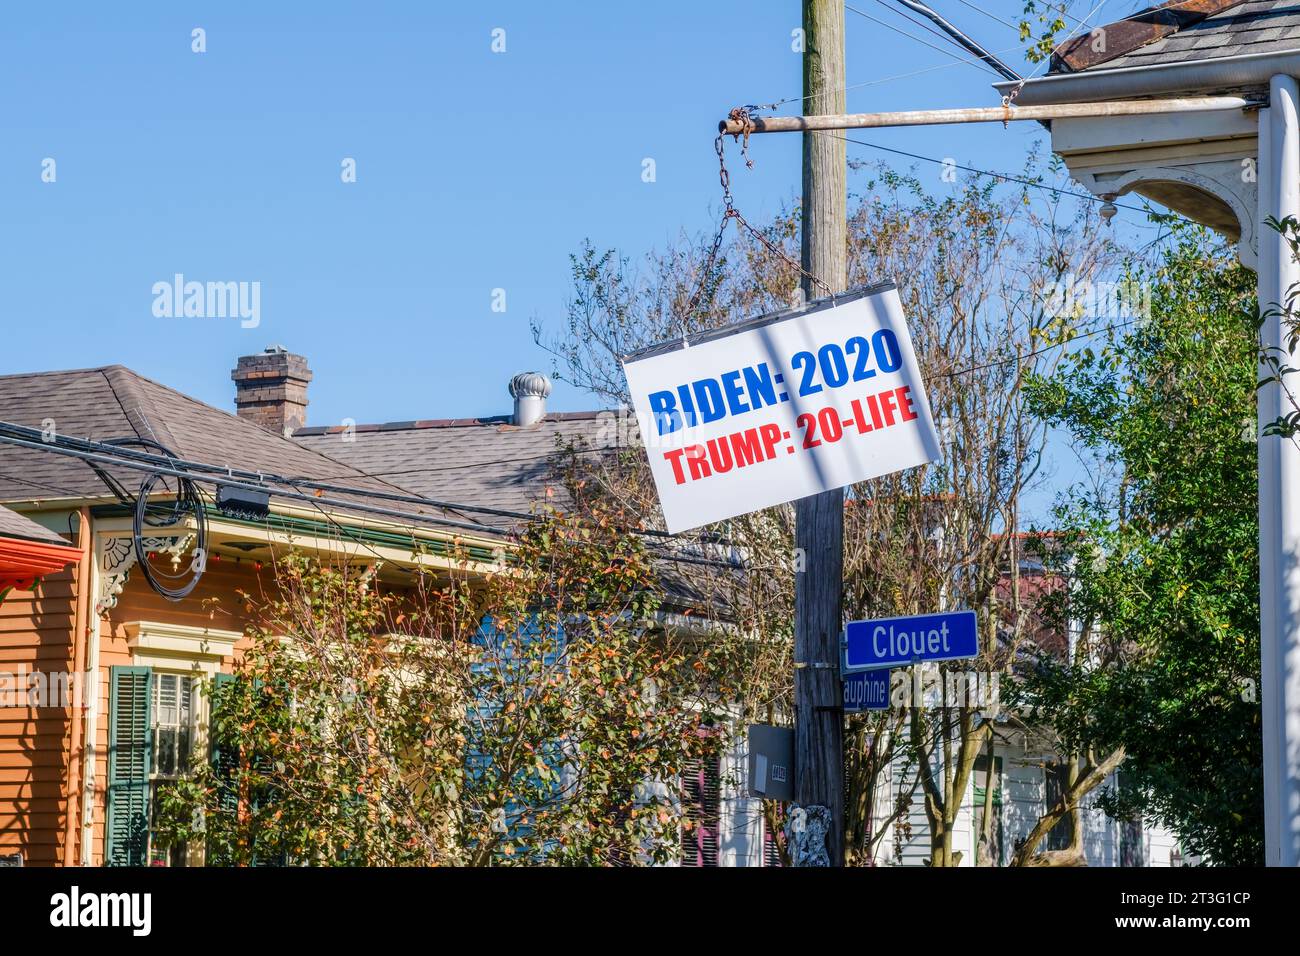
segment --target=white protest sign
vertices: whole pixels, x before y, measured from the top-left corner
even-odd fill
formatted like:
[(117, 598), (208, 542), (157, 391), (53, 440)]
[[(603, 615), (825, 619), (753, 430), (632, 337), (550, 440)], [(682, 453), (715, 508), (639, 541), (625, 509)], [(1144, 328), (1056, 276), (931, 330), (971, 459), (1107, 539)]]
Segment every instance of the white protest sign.
[(681, 531), (940, 459), (940, 446), (896, 288), (887, 284), (698, 336), (689, 343), (665, 343), (626, 358), (624, 370), (669, 532)]

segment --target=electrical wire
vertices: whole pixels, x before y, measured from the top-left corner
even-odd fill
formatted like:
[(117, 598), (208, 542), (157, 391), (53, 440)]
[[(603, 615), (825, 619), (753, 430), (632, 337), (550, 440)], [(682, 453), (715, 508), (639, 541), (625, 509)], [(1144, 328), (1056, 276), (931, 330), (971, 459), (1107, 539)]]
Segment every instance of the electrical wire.
[[(960, 62), (964, 62), (976, 67), (994, 72), (983, 61), (958, 55), (946, 48), (938, 46), (922, 38), (917, 37), (887, 22), (856, 8), (846, 4), (847, 9), (900, 35), (935, 50)], [(999, 75), (999, 80), (1004, 78)]]
[[(175, 495), (165, 501), (160, 510), (150, 503), (156, 484), (166, 481), (162, 472), (154, 471), (146, 475), (134, 499), (118, 481), (95, 462), (90, 462), (91, 467), (122, 504), (133, 507), (133, 545), (142, 575), (153, 590), (169, 601), (178, 602), (191, 593), (204, 573), (207, 551), (207, 523), (204, 503), (194, 482), (188, 478), (176, 477)], [(194, 549), (195, 558), (185, 574), (168, 574), (153, 567), (145, 544), (146, 528), (172, 528), (193, 521)], [(152, 439), (133, 436), (106, 440), (99, 444), (112, 449), (152, 449), (160, 454), (160, 458), (175, 466), (175, 456), (167, 447)], [(186, 581), (177, 588), (165, 583), (163, 579)], [(150, 538), (178, 536), (148, 534)]]
[[(1071, 40), (1081, 27), (1088, 26), (1088, 21), (1098, 13), (1108, 0), (1100, 0), (1088, 15), (1076, 23), (1075, 27), (1071, 29), (1061, 41), (1052, 43), (1053, 52), (1064, 46)], [(1022, 78), (1007, 99), (1014, 100), (1015, 96), (1022, 90), (1027, 82), (1036, 78), (1040, 70), (1051, 61), (1051, 55), (1043, 57), (1029, 76)]]
[[(189, 512), (197, 521), (198, 548), (206, 548), (206, 511), (197, 482), (274, 494), (291, 500), (308, 502), (342, 533), (346, 530), (322, 508), (322, 504), (416, 522), (424, 522), (501, 535), (502, 529), (481, 525), (470, 525), (437, 516), (403, 512), (301, 493), (269, 490), (263, 482), (323, 489), (350, 495), (425, 504), (433, 499), (336, 485), (305, 478), (286, 478), (261, 472), (251, 472), (178, 458), (150, 439), (119, 439), (102, 442), (56, 436), (53, 442), (45, 441), (40, 430), (0, 421), (0, 443), (79, 458), (88, 462), (121, 501), (131, 496), (99, 466), (117, 466), (149, 473), (136, 499), (132, 529), (141, 567), (150, 567), (142, 543), (145, 527), (175, 526)], [(1027, 359), (1084, 338), (1132, 325), (1137, 319), (1089, 330), (1068, 339), (1030, 352), (927, 377), (951, 378)], [(175, 500), (161, 519), (150, 519), (147, 502), (155, 484), (165, 476), (176, 478), (180, 482)], [(656, 550), (658, 556), (672, 561), (736, 568), (742, 565)], [(150, 578), (150, 584), (162, 595), (176, 601), (191, 592), (198, 580), (197, 574), (184, 589), (171, 589)], [(499, 509), (477, 509), (520, 520), (538, 520), (538, 515)], [(433, 467), (425, 469), (405, 469), (393, 472), (361, 473), (366, 477), (383, 481), (382, 475), (418, 473), (441, 470)], [(627, 529), (632, 533), (669, 539), (676, 536), (654, 529)], [(164, 453), (160, 456), (133, 449), (130, 444), (156, 448)], [(259, 477), (258, 485), (232, 480), (234, 475)], [(532, 456), (521, 456), (511, 461), (537, 460), (552, 457), (554, 452)], [(592, 449), (583, 453), (605, 453), (614, 449)], [(38, 436), (42, 438), (40, 442), (27, 439)], [(454, 505), (465, 509), (477, 506)], [(50, 490), (67, 492), (47, 485)]]
[[(1141, 16), (1148, 15), (1159, 11), (1159, 6), (1152, 6), (1142, 5), (1138, 10), (1133, 13), (1124, 16), (1110, 22), (1107, 26), (1136, 19)], [(1096, 8), (1082, 20), (1074, 14), (1063, 9), (1060, 11), (1063, 19), (1073, 19), (1080, 25), (1086, 25), (1086, 21), (1096, 14)], [(1097, 9), (1099, 9), (1102, 4), (1099, 4)]]
[(959, 2), (965, 6), (1010, 28), (1019, 32), (1020, 28), (1018, 24), (1013, 23), (998, 16), (967, 0), (959, 0)]
[[(501, 464), (529, 462), (554, 457), (555, 451), (530, 455), (495, 459), (490, 462), (474, 462), (462, 464), (430, 466), (373, 472), (364, 472), (367, 476), (382, 480), (395, 476), (415, 474), (437, 473), (461, 470), (469, 468), (482, 468), (486, 464)], [(575, 450), (571, 453), (580, 455), (603, 454), (620, 446), (611, 446), (607, 448), (598, 448)], [(327, 476), (319, 480), (326, 481), (341, 477), (349, 477), (345, 475)]]
[[(1081, 193), (1004, 173), (967, 166), (932, 157), (845, 136), (832, 132), (827, 134), (845, 142), (964, 171), (977, 175), (1014, 183), (1077, 199), (1098, 203), (1107, 203), (1105, 199), (1086, 193)], [(1149, 207), (1141, 207), (1110, 201), (1117, 208), (1149, 214), (1156, 212)], [(1195, 221), (1173, 212), (1160, 214), (1177, 218), (1190, 223)]]
[[(931, 374), (923, 377), (926, 382), (939, 378), (953, 378), (1007, 364), (1018, 362), (1096, 335), (1130, 326), (1139, 320), (1132, 319), (1109, 326), (1084, 330), (1067, 340), (1047, 345), (1026, 353), (966, 367), (949, 372)], [(382, 478), (412, 474), (424, 474), (469, 467), (482, 467), (482, 462), (471, 466), (436, 466), (372, 472), (368, 473), (371, 477)], [(582, 451), (578, 454), (603, 454), (630, 449), (633, 445), (620, 445)], [(500, 461), (520, 462), (541, 460), (553, 457), (554, 451), (502, 460)], [(668, 536), (666, 532), (653, 532), (654, 534)]]
[(979, 371), (1019, 362), (1090, 337), (1130, 326), (1140, 320), (1134, 318), (1101, 328), (1096, 328), (1079, 333), (1066, 340), (1046, 345), (1021, 355), (997, 360), (949, 373), (939, 373), (929, 378), (950, 378), (975, 371)]
[[(846, 92), (880, 85), (902, 79), (906, 79), (971, 62), (967, 60), (955, 60), (907, 72), (837, 88), (834, 92)], [(775, 110), (789, 103), (801, 103), (815, 96), (825, 94), (806, 94), (808, 95), (786, 97), (760, 106), (753, 106), (750, 110), (765, 109)], [(996, 57), (1019, 50), (1022, 48), (1018, 45), (993, 52)]]
[[(66, 436), (56, 436), (61, 446), (85, 451), (118, 455), (143, 464), (185, 468), (192, 471), (201, 471), (224, 477), (220, 484), (231, 484), (234, 478), (261, 486), (268, 482), (301, 488), (309, 488), (417, 504), (425, 504), (449, 510), (482, 513), (511, 518), (529, 517), (521, 513), (479, 506), (442, 501), (409, 494), (324, 484), (305, 478), (286, 477), (267, 472), (245, 470), (193, 461), (172, 456), (162, 456), (116, 444)], [(14, 423), (0, 422), (0, 429), (27, 441), (47, 444), (41, 431)], [(126, 492), (107, 478), (105, 483), (122, 498)], [(358, 476), (380, 479), (357, 472)], [(488, 526), (480, 524), (466, 527), (475, 528)]]
[[(887, 10), (900, 16), (929, 33), (954, 46), (968, 56), (971, 52), (964, 47), (952, 36), (917, 18), (907, 11), (891, 5), (885, 0), (876, 0), (874, 1)], [(973, 58), (985, 66), (992, 66), (980, 57)], [(845, 8), (855, 13), (861, 13), (846, 3)]]
[[(205, 506), (194, 482), (188, 478), (177, 478), (177, 492), (168, 511), (174, 520), (166, 521), (167, 511), (161, 519), (151, 516), (151, 495), (157, 483), (164, 480), (162, 475), (155, 473), (145, 477), (137, 494), (133, 516), (133, 544), (136, 551), (138, 565), (147, 582), (154, 591), (169, 601), (179, 602), (193, 591), (204, 573), (207, 551), (207, 520)], [(193, 549), (195, 557), (186, 573), (171, 575), (153, 568), (145, 542), (145, 529), (149, 526), (156, 527), (179, 524), (187, 514), (193, 518), (195, 541)], [(184, 584), (174, 588), (164, 583), (163, 579), (186, 579)]]
[(81, 493), (78, 491), (31, 480), (6, 473), (0, 472), (0, 480), (15, 482), (46, 491), (51, 491), (64, 497), (75, 498)]
[[(52, 442), (34, 442), (5, 432), (17, 429), (28, 430), (23, 426), (12, 426), (7, 423), (0, 423), (0, 443), (76, 458), (89, 462), (121, 467), (146, 473), (156, 471), (163, 475), (264, 494), (271, 493), (286, 499), (310, 503), (316, 501), (347, 511), (357, 511), (421, 523), (440, 525), (478, 533), (499, 531), (488, 526), (457, 521), (432, 514), (404, 512), (367, 504), (361, 501), (350, 501), (305, 494), (300, 492), (269, 489), (265, 484), (253, 484), (246, 481), (219, 477), (228, 469), (208, 464), (179, 462), (181, 467), (176, 468), (142, 462), (132, 458), (82, 450), (61, 445), (59, 438)], [(351, 492), (362, 498), (368, 493), (363, 490)], [(190, 464), (197, 470), (184, 470)], [(204, 473), (195, 473), (200, 468)]]
[[(0, 443), (76, 458), (95, 465), (119, 467), (203, 483), (271, 494), (291, 500), (305, 502), (320, 510), (325, 506), (380, 515), (410, 522), (449, 526), (464, 530), (501, 536), (508, 533), (506, 529), (481, 525), (471, 525), (429, 514), (405, 512), (356, 502), (269, 488), (221, 476), (237, 471), (206, 463), (176, 459), (176, 468), (138, 459), (132, 450), (86, 439), (65, 439), (60, 435), (51, 442), (34, 442), (14, 434), (35, 431), (24, 426), (0, 422)], [(692, 556), (650, 547), (651, 553), (667, 560), (735, 569), (742, 568), (743, 564)], [(650, 537), (676, 539), (675, 535), (655, 529), (632, 528), (624, 532)], [(66, 441), (86, 445), (103, 447), (106, 451), (93, 451), (61, 445)], [(360, 497), (381, 493), (351, 487), (346, 493)], [(539, 515), (508, 512), (526, 520), (539, 520)], [(425, 499), (407, 496), (417, 503)]]

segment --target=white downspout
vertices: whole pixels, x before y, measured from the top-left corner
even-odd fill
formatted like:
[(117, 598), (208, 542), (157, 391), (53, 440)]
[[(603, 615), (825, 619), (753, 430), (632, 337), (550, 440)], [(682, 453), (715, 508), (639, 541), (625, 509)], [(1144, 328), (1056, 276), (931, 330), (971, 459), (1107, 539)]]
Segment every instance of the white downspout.
[[(1294, 441), (1261, 436), (1258, 443), (1260, 540), (1261, 676), (1266, 865), (1300, 866), (1300, 449)], [(1261, 309), (1271, 313), (1261, 327), (1262, 344), (1273, 356), (1285, 356), (1284, 331), (1277, 305), (1286, 303), (1289, 289), (1300, 280), (1300, 268), (1278, 231), (1262, 225), (1267, 218), (1300, 217), (1300, 123), (1296, 114), (1300, 95), (1295, 77), (1278, 75), (1270, 80), (1270, 107), (1259, 116), (1259, 206), (1261, 229), (1257, 279)], [(1269, 384), (1258, 396), (1260, 426), (1275, 420), (1283, 412), (1283, 392), (1277, 384)], [(1300, 380), (1289, 378), (1291, 391), (1300, 393)]]
[(97, 728), (101, 697), (100, 648), (101, 613), (99, 605), (103, 558), (101, 542), (93, 526), (87, 531), (92, 535), (90, 589), (90, 612), (88, 626), (87, 671), (91, 676), (88, 701), (86, 702), (84, 755), (82, 775), (81, 812), (82, 830), (80, 844), (80, 866), (93, 866), (94, 806), (97, 754)]

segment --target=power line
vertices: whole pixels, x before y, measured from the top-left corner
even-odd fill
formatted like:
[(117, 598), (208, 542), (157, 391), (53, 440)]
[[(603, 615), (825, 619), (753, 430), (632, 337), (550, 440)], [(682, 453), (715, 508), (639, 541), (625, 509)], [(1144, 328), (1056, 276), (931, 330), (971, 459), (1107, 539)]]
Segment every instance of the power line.
[[(1070, 30), (1060, 42), (1053, 42), (1053, 51), (1067, 44), (1074, 36), (1080, 27), (1087, 26), (1089, 20), (1098, 13), (1108, 0), (1100, 0), (1087, 16), (1076, 23), (1075, 27)], [(1044, 65), (1048, 64), (1051, 59), (1050, 55), (1043, 57), (1029, 76), (1022, 78), (1009, 96), (1011, 100), (1016, 96), (1028, 81), (1035, 78)]]
[(960, 56), (946, 48), (938, 46), (922, 38), (917, 37), (891, 24), (854, 7), (846, 4), (847, 9), (904, 37), (924, 45), (956, 60), (984, 69), (990, 69), (981, 61)]
[(959, 46), (972, 54), (986, 64), (1004, 79), (1015, 81), (1020, 79), (1020, 74), (988, 51), (981, 45), (921, 0), (898, 0), (901, 5), (924, 17), (933, 23)]
[[(928, 381), (938, 378), (953, 378), (1024, 360), (1096, 335), (1130, 326), (1139, 320), (1135, 318), (1108, 326), (1084, 330), (1066, 340), (1041, 347), (1033, 351), (959, 369), (950, 372), (934, 373), (923, 378)], [(430, 467), (374, 472), (370, 476), (378, 478), (420, 473), (427, 473), (469, 466), (430, 466)], [(581, 450), (577, 454), (607, 454), (637, 447), (631, 444)], [(512, 462), (534, 461), (554, 457), (555, 451), (508, 459)], [(481, 467), (483, 463), (477, 463), (472, 467)], [(662, 531), (655, 534), (667, 534)]]
[(0, 479), (26, 485), (46, 491), (51, 491), (66, 497), (76, 497), (78, 492), (46, 483), (34, 481), (5, 473), (0, 473)]
[[(847, 92), (859, 89), (880, 85), (902, 79), (905, 79), (973, 62), (965, 59), (957, 59), (952, 61), (938, 64), (916, 70), (853, 84), (840, 88), (835, 92)], [(802, 102), (809, 99), (812, 95), (786, 97), (764, 105), (760, 107), (751, 107), (751, 111), (755, 109), (777, 109), (789, 103)], [(994, 55), (1001, 55), (1019, 50), (1019, 45), (996, 51)]]
[[(0, 443), (79, 459), (84, 461), (212, 484), (265, 494), (269, 492), (283, 498), (310, 503), (317, 501), (346, 511), (351, 510), (420, 523), (430, 523), (478, 533), (499, 531), (486, 525), (463, 522), (430, 514), (403, 512), (359, 502), (313, 496), (299, 492), (270, 489), (264, 485), (220, 476), (229, 471), (219, 466), (184, 462), (178, 458), (175, 465), (161, 463), (168, 460), (163, 458), (154, 463), (146, 463), (131, 455), (87, 451), (62, 444), (66, 440), (58, 437), (51, 441), (32, 441), (4, 432), (16, 429), (26, 431), (24, 427), (0, 423)], [(367, 495), (366, 490), (354, 490), (348, 493), (363, 497)]]
[[(1003, 25), (1019, 32), (1020, 25), (1005, 19), (968, 0), (957, 0), (964, 6)], [(1132, 19), (1139, 15), (1151, 12), (1148, 7), (1143, 10), (1112, 22), (1121, 22)], [(1075, 20), (1077, 24), (1083, 25), (1084, 21), (1062, 9), (1061, 14), (1063, 18)], [(1095, 9), (1092, 13), (1088, 14), (1089, 18), (1097, 13)], [(1058, 48), (1062, 44), (1057, 44)]]
[[(14, 434), (37, 431), (23, 426), (0, 422), (0, 443), (79, 459), (94, 464), (119, 467), (151, 474), (271, 494), (289, 500), (306, 502), (322, 513), (330, 524), (351, 537), (356, 537), (323, 510), (326, 505), (339, 509), (364, 512), (414, 523), (431, 523), (480, 533), (505, 534), (504, 529), (481, 525), (472, 525), (429, 514), (404, 512), (357, 502), (268, 488), (263, 484), (252, 484), (229, 477), (239, 471), (211, 464), (149, 455), (87, 439), (69, 439), (57, 435), (53, 441), (32, 441)], [(743, 569), (743, 563), (698, 557), (670, 551), (663, 547), (647, 546), (648, 553), (662, 560), (732, 569)], [(676, 539), (675, 535), (655, 529), (621, 528), (622, 532), (655, 538)], [(370, 490), (334, 486), (350, 495), (387, 499), (393, 496)], [(540, 515), (494, 510), (530, 521), (540, 520)], [(281, 477), (263, 474), (264, 479), (274, 484), (292, 483)], [(95, 445), (104, 451), (93, 451), (68, 445)], [(416, 496), (405, 496), (411, 501), (421, 503), (427, 500)]]
[[(937, 30), (932, 26), (917, 19), (910, 14), (891, 5), (885, 0), (874, 0), (881, 6), (891, 13), (900, 16), (929, 33), (948, 43), (953, 43), (952, 38)], [(853, 13), (864, 15), (861, 11), (845, 2), (845, 8)]]
[[(1091, 19), (1104, 4), (1105, 0), (1100, 4), (1082, 19), (1081, 19), (1074, 14), (1063, 9), (1061, 11), (1062, 18), (1072, 19), (1076, 21), (1077, 25), (1088, 25), (1087, 21)], [(1149, 14), (1153, 12), (1152, 7), (1148, 6), (1144, 6), (1132, 14), (1122, 17), (1112, 23), (1124, 22), (1135, 18), (1144, 14)]]
[(951, 378), (1012, 363), (1022, 362), (1027, 359), (1086, 338), (1127, 327), (1137, 322), (1139, 318), (1135, 318), (1101, 328), (1094, 328), (1077, 334), (1068, 339), (1041, 347), (1024, 354), (969, 367), (949, 373), (939, 373), (928, 378)]
[(1018, 24), (1015, 24), (996, 15), (966, 0), (959, 0), (963, 5), (1010, 28), (1019, 32), (1020, 28)]
[[(486, 464), (499, 464), (528, 462), (553, 457), (556, 453), (553, 451), (544, 453), (506, 458), (493, 459), (489, 462), (477, 461), (463, 464), (430, 466), (372, 472), (361, 472), (367, 476), (381, 481), (390, 477), (411, 474), (439, 473), (449, 471), (463, 470), (469, 468), (482, 468)], [(574, 449), (572, 453), (582, 455), (603, 453), (613, 449), (617, 446), (606, 448)], [(348, 476), (327, 476), (319, 480), (325, 481), (332, 480), (332, 477), (349, 477)]]
[[(956, 169), (987, 177), (1010, 182), (1096, 203), (1107, 203), (1105, 199), (1085, 193), (1079, 193), (1060, 187), (999, 172), (986, 170), (950, 162), (945, 159), (939, 159), (833, 133), (828, 133), (846, 142)], [(1111, 205), (1124, 209), (1150, 214), (1154, 211), (1148, 207), (1139, 207), (1111, 201)], [(1191, 223), (1195, 221), (1175, 213), (1168, 214)]]
[[(190, 470), (207, 472), (222, 477), (221, 483), (230, 484), (237, 478), (260, 486), (267, 482), (298, 488), (305, 488), (411, 504), (427, 505), (450, 511), (481, 513), (508, 518), (528, 518), (525, 514), (481, 506), (441, 501), (398, 491), (391, 492), (322, 483), (306, 477), (286, 477), (270, 472), (245, 470), (199, 462), (173, 456), (165, 456), (113, 443), (56, 435), (56, 441), (64, 447), (127, 459), (147, 465), (180, 466)], [(34, 428), (0, 421), (0, 438), (6, 432), (29, 443), (39, 443), (39, 448), (48, 445), (44, 433)], [(374, 476), (357, 471), (356, 475), (387, 483)]]
[[(952, 36), (940, 30), (936, 30), (932, 25), (917, 19), (909, 13), (891, 5), (885, 0), (875, 0), (879, 5), (912, 23), (944, 41), (955, 46), (968, 55), (973, 52), (961, 44), (961, 42)], [(996, 67), (977, 55), (974, 59), (997, 72)], [(845, 7), (855, 13), (863, 14), (846, 3)]]

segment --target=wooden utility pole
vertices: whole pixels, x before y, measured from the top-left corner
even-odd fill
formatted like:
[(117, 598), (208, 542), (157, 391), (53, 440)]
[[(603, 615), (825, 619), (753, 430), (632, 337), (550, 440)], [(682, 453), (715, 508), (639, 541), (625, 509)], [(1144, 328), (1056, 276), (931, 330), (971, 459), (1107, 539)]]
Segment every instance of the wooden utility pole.
[[(795, 502), (795, 546), (804, 557), (801, 571), (796, 571), (794, 646), (795, 672), (795, 800), (801, 807), (822, 806), (830, 811), (828, 847), (831, 866), (844, 865), (843, 694), (838, 673), (842, 624), (843, 518), (844, 496), (840, 489), (807, 497)], [(847, 198), (846, 143), (834, 133), (805, 131), (803, 139), (802, 267), (836, 291), (844, 290), (847, 280)], [(803, 0), (804, 55), (803, 62), (804, 110), (810, 114), (837, 114), (845, 112), (844, 7), (841, 0)], [(805, 275), (802, 287), (806, 301), (826, 294)]]

